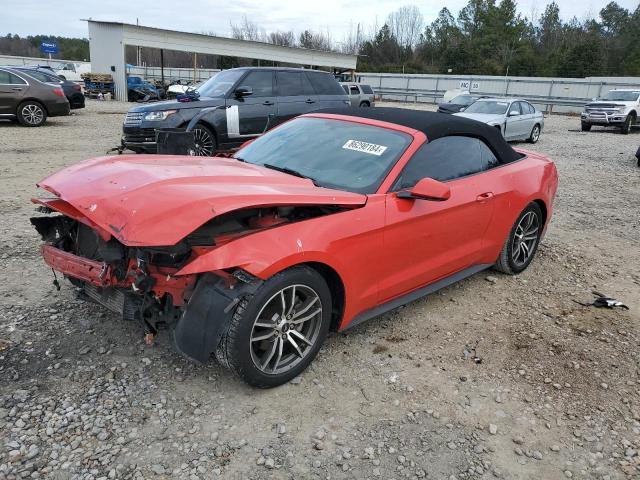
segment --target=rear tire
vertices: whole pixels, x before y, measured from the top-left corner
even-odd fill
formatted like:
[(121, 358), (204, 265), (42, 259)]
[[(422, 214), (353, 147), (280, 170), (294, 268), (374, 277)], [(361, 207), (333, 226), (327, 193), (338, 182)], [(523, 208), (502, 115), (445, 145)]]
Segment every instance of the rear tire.
[(364, 101), (362, 102), (361, 102), (359, 106), (362, 108), (366, 108), (370, 107), (370, 104), (368, 102)]
[(504, 244), (494, 268), (499, 271), (506, 274), (513, 275), (520, 273), (528, 267), (534, 257), (538, 247), (542, 230), (544, 226), (542, 212), (538, 204), (533, 201), (521, 212), (513, 226)]
[(621, 128), (621, 133), (625, 135), (629, 134), (631, 130), (631, 126), (636, 123), (635, 122), (636, 116), (632, 113), (628, 115), (627, 116)]
[(29, 127), (38, 127), (44, 124), (47, 118), (47, 113), (43, 105), (38, 102), (29, 100), (19, 105), (17, 111), (17, 118), (21, 125)]
[(540, 126), (541, 125), (537, 124), (532, 128), (532, 130), (528, 139), (526, 140), (528, 143), (535, 144), (539, 139), (541, 131)]
[(278, 273), (265, 282), (251, 297), (243, 299), (238, 305), (228, 328), (216, 350), (216, 357), (221, 364), (228, 367), (248, 384), (261, 388), (270, 388), (286, 383), (300, 374), (313, 360), (324, 342), (330, 326), (332, 309), (331, 294), (325, 280), (317, 271), (305, 266), (297, 266)]
[(581, 131), (585, 132), (589, 132), (591, 129), (592, 125), (584, 122), (581, 122)]

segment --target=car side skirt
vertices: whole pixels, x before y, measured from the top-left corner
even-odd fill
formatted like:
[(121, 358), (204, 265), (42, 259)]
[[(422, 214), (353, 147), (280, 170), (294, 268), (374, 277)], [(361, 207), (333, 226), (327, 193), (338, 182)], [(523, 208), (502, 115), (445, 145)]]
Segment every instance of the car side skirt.
[(366, 321), (395, 309), (399, 307), (412, 302), (471, 276), (481, 271), (491, 268), (494, 264), (478, 264), (457, 272), (440, 280), (410, 292), (359, 314), (345, 327), (340, 331), (346, 331)]

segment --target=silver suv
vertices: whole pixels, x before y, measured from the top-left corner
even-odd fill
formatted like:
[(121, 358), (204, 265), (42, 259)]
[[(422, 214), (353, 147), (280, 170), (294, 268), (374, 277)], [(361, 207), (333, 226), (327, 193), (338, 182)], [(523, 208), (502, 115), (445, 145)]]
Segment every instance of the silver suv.
[(349, 97), (352, 106), (357, 107), (373, 107), (375, 103), (374, 93), (370, 85), (351, 82), (341, 82), (341, 85)]

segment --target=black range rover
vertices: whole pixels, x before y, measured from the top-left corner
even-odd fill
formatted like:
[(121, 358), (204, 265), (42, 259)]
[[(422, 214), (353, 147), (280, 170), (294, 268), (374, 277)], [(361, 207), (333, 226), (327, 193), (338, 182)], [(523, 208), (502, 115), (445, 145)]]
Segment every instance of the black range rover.
[(137, 106), (128, 111), (123, 126), (123, 144), (131, 150), (142, 153), (156, 153), (155, 130), (161, 128), (185, 128), (200, 111), (208, 107), (221, 107), (208, 111), (193, 128), (196, 144), (196, 154), (204, 156), (211, 156), (217, 151), (228, 150), (239, 146), (246, 141), (263, 133), (266, 127), (270, 128), (295, 116), (324, 108), (346, 107), (351, 102), (331, 73), (314, 70), (272, 67), (248, 67), (221, 71), (197, 88), (194, 101), (167, 101)]

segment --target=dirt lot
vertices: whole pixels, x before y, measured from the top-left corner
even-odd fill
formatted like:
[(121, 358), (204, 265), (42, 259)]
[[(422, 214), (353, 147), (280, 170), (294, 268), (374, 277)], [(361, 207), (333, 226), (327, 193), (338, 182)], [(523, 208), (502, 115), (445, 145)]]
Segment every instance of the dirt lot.
[[(194, 366), (173, 352), (166, 334), (152, 347), (145, 346), (138, 326), (123, 322), (102, 308), (79, 301), (67, 281), (58, 292), (38, 255), (39, 239), (27, 220), (34, 210), (28, 199), (36, 193), (35, 182), (52, 171), (104, 152), (118, 142), (125, 103), (88, 102), (88, 108), (70, 117), (51, 119), (45, 128), (31, 129), (0, 123), (0, 210), (2, 217), (0, 252), (0, 478), (95, 479), (322, 478), (535, 479), (623, 479), (640, 477), (640, 175), (633, 154), (640, 143), (640, 131), (628, 136), (600, 129), (581, 134), (576, 117), (549, 117), (539, 143), (532, 148), (556, 159), (561, 181), (553, 222), (535, 261), (527, 271), (515, 278), (488, 271), (356, 328), (347, 335), (332, 335), (311, 368), (289, 385), (267, 391), (250, 389), (213, 362), (205, 367)], [(630, 311), (597, 309), (576, 304), (593, 300), (592, 289), (615, 297), (630, 305)]]

